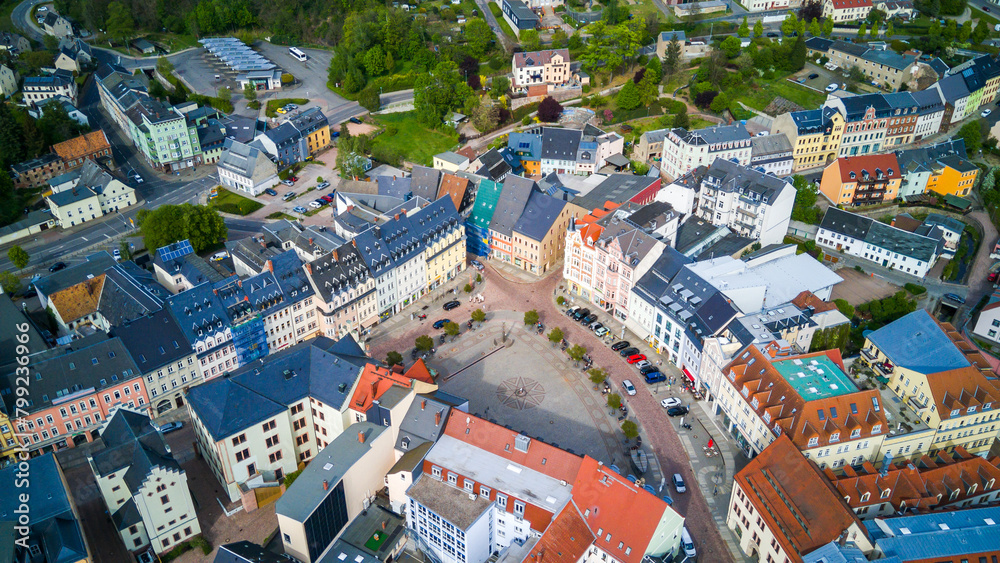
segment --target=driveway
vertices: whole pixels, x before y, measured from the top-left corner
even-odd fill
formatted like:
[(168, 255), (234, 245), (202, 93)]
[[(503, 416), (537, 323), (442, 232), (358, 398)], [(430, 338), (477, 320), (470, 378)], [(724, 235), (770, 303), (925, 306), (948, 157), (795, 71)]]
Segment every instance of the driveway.
[(844, 299), (853, 306), (857, 307), (859, 305), (877, 299), (888, 297), (899, 291), (900, 287), (896, 286), (881, 278), (857, 271), (852, 268), (839, 268), (836, 273), (845, 280), (835, 286), (832, 293), (832, 299)]

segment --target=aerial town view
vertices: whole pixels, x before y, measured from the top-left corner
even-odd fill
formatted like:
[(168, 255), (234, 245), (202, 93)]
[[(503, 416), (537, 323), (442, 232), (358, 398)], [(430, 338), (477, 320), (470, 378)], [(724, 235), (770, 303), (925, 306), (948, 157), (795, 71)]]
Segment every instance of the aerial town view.
[(1000, 563), (1000, 0), (0, 0), (0, 563)]

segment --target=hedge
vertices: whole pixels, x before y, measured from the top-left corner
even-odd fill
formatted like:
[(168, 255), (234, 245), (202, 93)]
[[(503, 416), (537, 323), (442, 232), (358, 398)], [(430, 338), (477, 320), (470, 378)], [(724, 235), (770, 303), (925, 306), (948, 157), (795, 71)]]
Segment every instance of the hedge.
[(925, 287), (912, 283), (907, 283), (903, 286), (910, 294), (915, 295), (920, 295), (926, 293), (927, 289)]

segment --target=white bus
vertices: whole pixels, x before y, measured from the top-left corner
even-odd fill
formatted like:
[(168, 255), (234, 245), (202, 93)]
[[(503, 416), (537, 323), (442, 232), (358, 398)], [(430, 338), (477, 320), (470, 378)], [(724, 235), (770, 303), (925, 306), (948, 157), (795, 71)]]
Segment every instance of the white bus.
[(303, 62), (307, 61), (308, 57), (303, 51), (295, 47), (289, 47), (289, 54), (298, 60)]

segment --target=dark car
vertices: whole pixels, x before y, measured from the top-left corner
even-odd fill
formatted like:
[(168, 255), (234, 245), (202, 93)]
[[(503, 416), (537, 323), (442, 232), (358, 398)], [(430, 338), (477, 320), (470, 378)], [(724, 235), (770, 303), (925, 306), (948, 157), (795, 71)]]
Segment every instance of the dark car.
[(676, 406), (668, 409), (667, 412), (668, 416), (673, 417), (685, 415), (689, 412), (688, 406)]
[(581, 323), (587, 325), (588, 325), (595, 322), (598, 318), (596, 314), (591, 314), (586, 317), (582, 319), (581, 318)]
[(622, 350), (631, 346), (629, 342), (627, 341), (621, 341), (611, 346), (612, 350), (617, 352)]
[(445, 311), (449, 311), (454, 309), (460, 306), (460, 302), (456, 300), (451, 301), (447, 302), (442, 306)]
[(157, 428), (160, 432), (160, 433), (164, 434), (178, 430), (183, 427), (183, 423), (179, 421), (171, 422), (162, 425)]
[(67, 264), (61, 261), (59, 261), (49, 267), (49, 271), (52, 272), (56, 272), (66, 268)]
[(268, 189), (265, 189), (264, 193), (270, 196), (277, 196), (277, 191), (271, 188), (266, 188)]
[(444, 327), (447, 323), (451, 322), (450, 319), (441, 319), (437, 321), (432, 324), (434, 329), (440, 329)]
[(568, 308), (565, 312), (565, 314), (569, 317), (573, 317), (577, 310), (579, 310), (579, 306), (573, 306), (575, 307)]
[(666, 376), (662, 373), (658, 371), (655, 371), (644, 374), (645, 380), (647, 384), (652, 384), (661, 382), (666, 381)]
[(652, 365), (648, 365), (650, 366), (645, 366), (639, 369), (640, 374), (645, 375), (655, 372), (659, 371), (657, 367)]
[(591, 314), (591, 310), (585, 308), (576, 311), (573, 316), (574, 320), (579, 321), (584, 318)]
[(950, 300), (961, 304), (965, 304), (965, 299), (960, 296), (953, 293), (946, 293), (943, 297)]
[(619, 351), (620, 356), (627, 357), (635, 355), (639, 353), (638, 349), (634, 347), (630, 347)]
[(351, 117), (349, 120), (351, 123), (360, 124), (362, 123), (362, 121), (355, 117)]
[(770, 32), (766, 33), (766, 36), (770, 38), (774, 38), (779, 37), (778, 33), (773, 32)]
[(813, 80), (811, 79), (815, 79), (819, 77), (819, 74), (817, 73), (812, 73), (808, 75), (808, 79)]
[(24, 298), (30, 298), (38, 296), (35, 286), (29, 286), (23, 291), (22, 296)]

